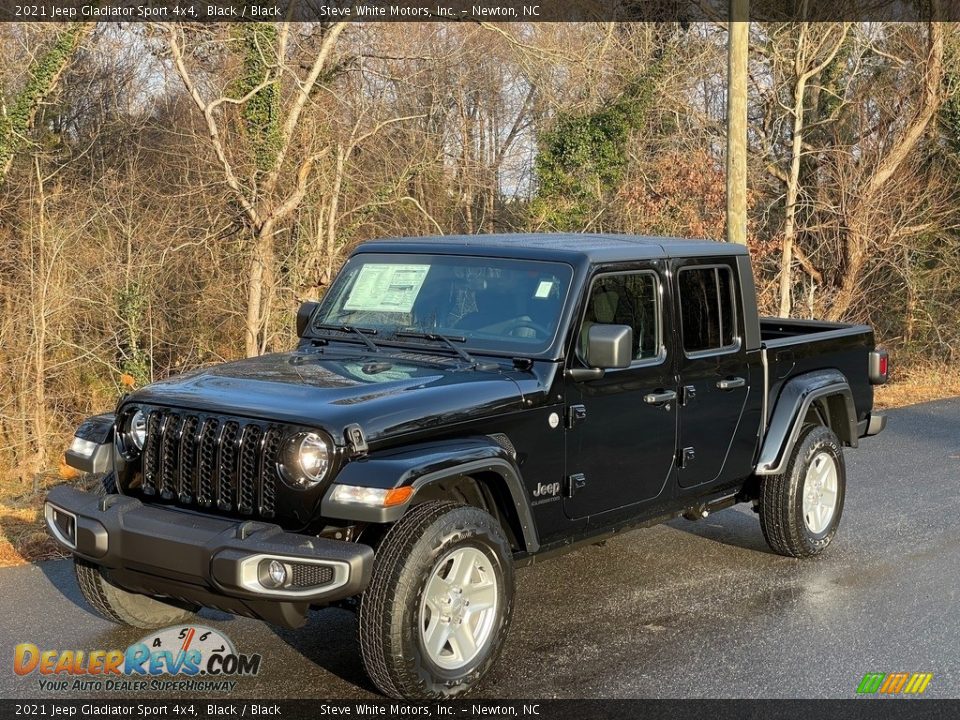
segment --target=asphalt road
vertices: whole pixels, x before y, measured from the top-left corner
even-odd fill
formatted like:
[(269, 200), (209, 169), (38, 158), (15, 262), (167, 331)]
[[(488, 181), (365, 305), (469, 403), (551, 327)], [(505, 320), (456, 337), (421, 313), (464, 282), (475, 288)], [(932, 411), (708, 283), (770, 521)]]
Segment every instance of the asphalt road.
[[(477, 695), (493, 698), (851, 697), (864, 672), (932, 672), (926, 696), (960, 698), (960, 398), (892, 411), (887, 432), (846, 453), (849, 473), (846, 506), (838, 537), (825, 556), (809, 562), (774, 556), (766, 547), (756, 518), (746, 506), (726, 510), (697, 523), (682, 521), (631, 533), (519, 572), (516, 618), (500, 662)], [(306, 627), (297, 631), (278, 630), (261, 623), (205, 611), (203, 621), (228, 633), (240, 651), (264, 655), (260, 676), (240, 680), (232, 698), (364, 698), (374, 694), (359, 661), (353, 614), (339, 609), (315, 612)], [(123, 649), (144, 634), (101, 621), (83, 606), (68, 560), (0, 571), (0, 698), (43, 697), (35, 676), (19, 678), (10, 670), (14, 644), (31, 641), (42, 648)]]

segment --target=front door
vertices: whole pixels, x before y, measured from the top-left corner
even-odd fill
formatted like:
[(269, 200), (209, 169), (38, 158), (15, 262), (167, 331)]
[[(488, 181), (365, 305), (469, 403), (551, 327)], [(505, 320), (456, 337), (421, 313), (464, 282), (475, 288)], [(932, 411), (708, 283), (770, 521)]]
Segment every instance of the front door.
[(629, 368), (606, 371), (602, 378), (584, 381), (567, 380), (567, 486), (565, 490), (565, 512), (569, 518), (582, 518), (657, 498), (666, 492), (674, 471), (677, 425), (677, 388), (672, 366), (672, 352), (664, 341), (664, 291), (660, 263), (649, 263), (641, 267), (605, 270), (593, 278), (570, 365), (584, 367), (587, 331), (594, 324), (628, 325), (633, 329), (634, 361)]
[(742, 470), (728, 466), (727, 461), (734, 440), (742, 430), (739, 425), (750, 390), (750, 374), (742, 334), (740, 292), (736, 285), (735, 261), (689, 260), (679, 262), (675, 273), (676, 291), (679, 313), (678, 341), (679, 373), (683, 396), (680, 417), (679, 485), (683, 488), (723, 481), (733, 474), (742, 474)]

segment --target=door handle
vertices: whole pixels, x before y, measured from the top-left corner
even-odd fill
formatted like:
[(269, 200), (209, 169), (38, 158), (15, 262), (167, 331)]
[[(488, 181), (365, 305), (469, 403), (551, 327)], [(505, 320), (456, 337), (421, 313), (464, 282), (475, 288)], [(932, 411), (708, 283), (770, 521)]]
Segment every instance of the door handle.
[(730, 390), (743, 387), (746, 385), (746, 380), (741, 377), (736, 377), (732, 378), (722, 379), (716, 383), (716, 387), (722, 390)]
[(677, 392), (670, 390), (645, 394), (644, 399), (645, 403), (653, 405), (662, 405), (666, 403), (671, 402), (677, 399)]

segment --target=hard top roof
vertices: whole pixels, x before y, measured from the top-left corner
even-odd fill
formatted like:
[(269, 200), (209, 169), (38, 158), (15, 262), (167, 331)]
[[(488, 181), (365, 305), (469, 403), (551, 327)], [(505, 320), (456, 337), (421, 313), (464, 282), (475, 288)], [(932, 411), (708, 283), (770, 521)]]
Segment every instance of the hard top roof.
[(747, 255), (747, 248), (735, 243), (668, 237), (610, 234), (547, 233), (515, 234), (456, 235), (378, 239), (364, 243), (356, 249), (362, 252), (395, 252), (399, 251), (421, 253), (468, 254), (577, 262), (601, 263), (660, 258)]

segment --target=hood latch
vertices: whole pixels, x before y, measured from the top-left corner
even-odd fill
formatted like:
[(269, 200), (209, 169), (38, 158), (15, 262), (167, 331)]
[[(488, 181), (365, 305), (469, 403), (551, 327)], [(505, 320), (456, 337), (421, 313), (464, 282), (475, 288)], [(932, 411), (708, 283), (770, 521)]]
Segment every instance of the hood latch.
[(365, 456), (368, 452), (368, 445), (361, 427), (359, 424), (350, 424), (345, 427), (344, 432), (345, 438), (349, 446), (351, 453), (351, 457), (358, 457)]

